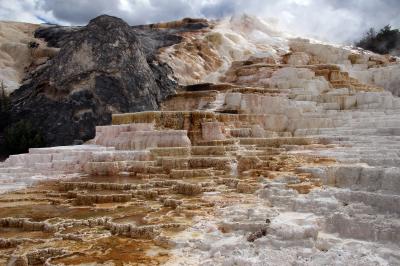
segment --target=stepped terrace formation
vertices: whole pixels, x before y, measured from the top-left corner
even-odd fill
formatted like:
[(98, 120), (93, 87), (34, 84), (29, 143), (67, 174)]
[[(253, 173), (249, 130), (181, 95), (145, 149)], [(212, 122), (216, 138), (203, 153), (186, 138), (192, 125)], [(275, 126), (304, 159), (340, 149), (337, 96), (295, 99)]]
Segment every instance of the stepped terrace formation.
[[(144, 265), (400, 265), (400, 135), (399, 60), (360, 50), (326, 44), (320, 42), (293, 38), (254, 18), (244, 16), (215, 22), (195, 21), (202, 30), (180, 33), (181, 42), (159, 50), (158, 59), (170, 65), (177, 82), (183, 85), (161, 102), (159, 110), (116, 114), (112, 115), (112, 125), (96, 126), (96, 137), (82, 145), (30, 149), (29, 153), (11, 156), (0, 165), (1, 184), (0, 207), (0, 265), (77, 265), (83, 263), (105, 265)], [(141, 26), (150, 29), (178, 27), (187, 21)]]

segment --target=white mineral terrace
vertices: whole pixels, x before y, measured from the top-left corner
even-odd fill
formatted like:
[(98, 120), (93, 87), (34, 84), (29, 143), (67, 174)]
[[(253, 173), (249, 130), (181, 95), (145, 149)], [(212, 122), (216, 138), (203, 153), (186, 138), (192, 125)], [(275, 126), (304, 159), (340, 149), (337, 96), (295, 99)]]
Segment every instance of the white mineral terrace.
[[(116, 196), (109, 201), (129, 201), (139, 194), (147, 196), (139, 204), (151, 204), (151, 212), (157, 209), (156, 203), (161, 202), (177, 220), (191, 221), (185, 229), (173, 234), (145, 235), (171, 250), (170, 257), (164, 262), (168, 265), (400, 265), (400, 98), (391, 94), (399, 95), (399, 61), (366, 52), (300, 40), (288, 40), (269, 30), (260, 31), (261, 24), (257, 26), (258, 34), (269, 37), (270, 44), (262, 47), (254, 41), (249, 52), (260, 55), (254, 58), (242, 54), (228, 58), (227, 50), (222, 54), (223, 48), (240, 50), (247, 40), (244, 36), (253, 36), (248, 28), (240, 28), (235, 38), (224, 30), (227, 26), (225, 21), (204, 37), (188, 38), (186, 42), (212, 43), (210, 54), (224, 61), (212, 68), (202, 68), (200, 63), (194, 66), (202, 76), (226, 67), (219, 78), (219, 84), (180, 91), (164, 103), (160, 111), (113, 115), (113, 125), (96, 127), (96, 138), (83, 145), (29, 150), (29, 154), (11, 156), (0, 167), (0, 191), (19, 188), (32, 184), (35, 180), (48, 178), (59, 179), (74, 176), (106, 176), (111, 183), (113, 178), (122, 177), (149, 182), (127, 196)], [(109, 184), (99, 185), (76, 183), (71, 185), (71, 193), (66, 195), (75, 199), (77, 204), (85, 205), (85, 201), (100, 202), (101, 193), (93, 194), (91, 186), (100, 191)], [(172, 54), (174, 49), (184, 49), (185, 44), (167, 50), (176, 64), (172, 66), (178, 77), (183, 77), (192, 61), (202, 62), (196, 55)], [(138, 228), (113, 229), (114, 224), (107, 220), (99, 223), (118, 235), (137, 237)], [(212, 211), (193, 214), (197, 206), (212, 207)], [(186, 76), (185, 82), (198, 78)], [(190, 219), (182, 214), (192, 213)], [(214, 47), (215, 42), (225, 47)], [(156, 187), (168, 186), (163, 190)]]
[[(184, 265), (212, 265), (398, 265), (400, 261), (400, 171), (400, 110), (399, 99), (385, 93), (359, 93), (354, 96), (363, 106), (339, 111), (333, 110), (304, 113), (298, 118), (281, 127), (294, 130), (294, 136), (317, 137), (330, 144), (329, 148), (311, 149), (302, 146), (286, 145), (287, 154), (330, 157), (338, 161), (334, 165), (328, 166), (305, 165), (296, 169), (298, 173), (310, 173), (312, 177), (321, 181), (322, 187), (314, 188), (309, 194), (299, 194), (296, 190), (288, 189), (287, 185), (298, 182), (300, 178), (292, 173), (272, 179), (264, 179), (262, 187), (256, 192), (257, 198), (249, 202), (242, 202), (219, 210), (217, 216), (199, 219), (196, 224), (179, 235), (176, 240), (177, 246), (176, 257), (169, 262), (173, 266), (178, 261)], [(274, 104), (272, 100), (264, 105), (251, 105), (265, 108)], [(304, 125), (305, 114), (312, 122)], [(212, 194), (203, 196), (211, 198), (216, 196)], [(287, 119), (278, 119), (278, 124)]]

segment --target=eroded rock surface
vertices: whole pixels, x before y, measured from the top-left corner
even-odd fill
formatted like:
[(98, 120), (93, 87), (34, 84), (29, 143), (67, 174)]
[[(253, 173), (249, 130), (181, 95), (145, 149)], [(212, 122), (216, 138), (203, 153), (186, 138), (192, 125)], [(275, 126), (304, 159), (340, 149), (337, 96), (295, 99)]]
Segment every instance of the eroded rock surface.
[[(0, 80), (3, 81), (5, 88), (5, 92), (8, 94), (19, 88), (27, 74), (33, 69), (42, 65), (48, 60), (56, 55), (59, 49), (52, 47), (48, 47), (46, 43), (40, 39), (34, 38), (34, 33), (39, 27), (39, 25), (24, 23), (0, 21)], [(31, 41), (35, 43), (39, 46), (33, 49), (28, 46)]]
[(74, 140), (88, 140), (94, 137), (96, 125), (110, 124), (111, 120), (111, 114), (158, 109), (163, 99), (174, 93), (178, 85), (170, 78), (173, 74), (170, 68), (155, 57), (160, 47), (171, 45), (179, 42), (181, 38), (173, 33), (179, 30), (183, 31), (190, 30), (190, 22), (183, 24), (180, 28), (175, 30), (139, 27), (131, 27), (120, 19), (104, 15), (91, 20), (87, 26), (73, 28), (54, 26), (43, 27), (37, 30), (35, 36), (43, 39), (59, 49), (59, 53), (51, 60), (30, 72), (24, 85), (12, 94), (13, 106), (12, 113), (14, 122), (25, 119), (29, 121), (44, 134), (45, 141), (49, 145), (67, 145), (72, 144)]

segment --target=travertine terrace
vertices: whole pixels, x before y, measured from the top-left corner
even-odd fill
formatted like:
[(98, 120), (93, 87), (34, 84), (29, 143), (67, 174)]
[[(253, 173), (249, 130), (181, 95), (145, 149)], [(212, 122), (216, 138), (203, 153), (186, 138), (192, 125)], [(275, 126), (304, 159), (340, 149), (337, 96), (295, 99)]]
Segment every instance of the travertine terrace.
[(80, 263), (108, 265), (139, 264), (200, 265), (400, 265), (400, 113), (399, 82), (400, 66), (398, 59), (347, 48), (287, 36), (254, 18), (244, 16), (209, 24), (209, 28), (192, 34), (184, 33), (184, 42), (160, 51), (160, 57), (170, 64), (178, 81), (186, 85), (162, 104), (161, 110), (113, 115), (113, 125), (97, 127), (95, 138), (84, 145), (35, 149), (26, 154), (12, 156), (1, 165), (1, 190), (11, 190), (0, 195), (0, 264), (19, 265), (75, 265)]

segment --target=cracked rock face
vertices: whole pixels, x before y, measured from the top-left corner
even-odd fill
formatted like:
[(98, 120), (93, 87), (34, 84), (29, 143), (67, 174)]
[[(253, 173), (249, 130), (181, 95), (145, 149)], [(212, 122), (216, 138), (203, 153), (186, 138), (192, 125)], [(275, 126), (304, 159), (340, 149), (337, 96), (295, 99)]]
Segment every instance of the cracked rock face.
[[(18, 121), (22, 119), (29, 120), (44, 133), (45, 140), (50, 145), (61, 145), (70, 144), (75, 140), (87, 140), (93, 138), (95, 133), (94, 129), (96, 125), (109, 124), (111, 120), (111, 113), (131, 112), (158, 109), (161, 102), (166, 96), (174, 93), (178, 85), (169, 78), (172, 73), (168, 66), (156, 60), (155, 55), (159, 47), (179, 42), (179, 38), (165, 31), (146, 35), (146, 30), (134, 29), (120, 19), (104, 15), (91, 20), (87, 26), (71, 29), (60, 27), (52, 27), (42, 28), (37, 31), (36, 37), (45, 39), (50, 44), (60, 48), (58, 54), (39, 68), (30, 73), (24, 85), (12, 94), (13, 106), (13, 120)], [(142, 36), (146, 36), (146, 40), (142, 42)]]

